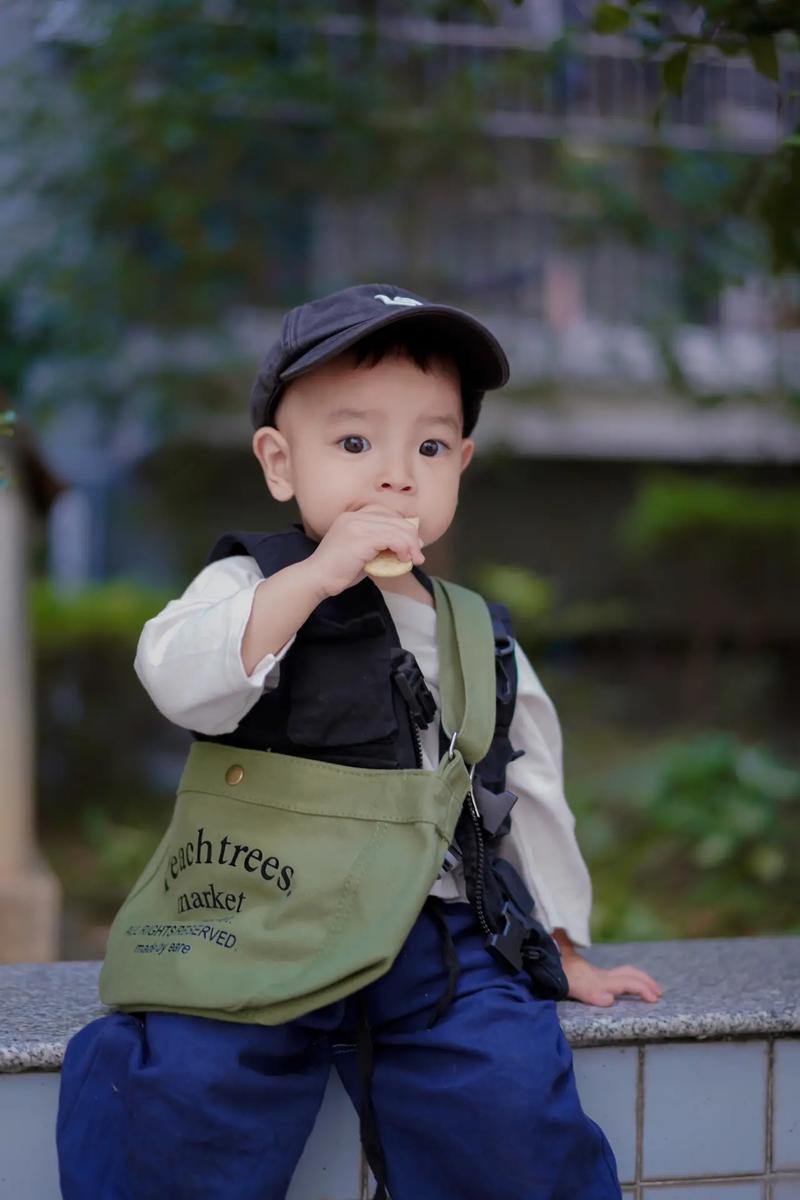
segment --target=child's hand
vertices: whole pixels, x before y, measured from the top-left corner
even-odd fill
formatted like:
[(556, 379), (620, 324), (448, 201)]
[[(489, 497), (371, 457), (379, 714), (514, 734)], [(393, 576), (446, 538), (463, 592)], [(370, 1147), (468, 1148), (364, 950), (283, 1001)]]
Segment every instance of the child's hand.
[(419, 564), (423, 562), (422, 543), (419, 533), (410, 521), (382, 504), (374, 503), (362, 507), (355, 511), (344, 511), (336, 517), (308, 561), (309, 567), (313, 568), (323, 594), (333, 597), (367, 577), (363, 567), (382, 551), (389, 549), (401, 560)]
[(635, 995), (650, 1002), (656, 1002), (662, 995), (662, 989), (654, 979), (645, 972), (630, 965), (626, 965), (605, 969), (593, 965), (583, 958), (574, 950), (562, 951), (562, 966), (569, 984), (568, 998), (592, 1005), (605, 1007), (614, 1004), (615, 997), (625, 994)]

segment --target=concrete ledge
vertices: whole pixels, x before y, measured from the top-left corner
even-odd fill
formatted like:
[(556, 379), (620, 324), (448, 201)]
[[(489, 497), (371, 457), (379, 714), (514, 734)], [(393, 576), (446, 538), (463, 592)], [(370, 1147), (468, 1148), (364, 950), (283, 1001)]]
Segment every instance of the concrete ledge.
[[(742, 1037), (768, 1034), (784, 1036), (800, 1033), (800, 937), (783, 936), (759, 938), (703, 939), (664, 942), (610, 943), (591, 947), (584, 955), (593, 962), (606, 967), (631, 963), (651, 973), (665, 988), (661, 1001), (653, 1004), (636, 999), (619, 1000), (608, 1010), (568, 1001), (559, 1004), (560, 1020), (572, 1048), (667, 1040)], [(100, 962), (0, 965), (0, 1073), (60, 1069), (66, 1042), (79, 1029), (108, 1010), (100, 1003), (97, 990)]]
[(569, 1001), (559, 1004), (560, 1020), (572, 1047), (608, 1045), (613, 1043), (739, 1037), (761, 1034), (788, 1035), (800, 1032), (800, 936), (775, 936), (631, 943), (609, 943), (588, 949), (584, 956), (604, 968), (630, 963), (650, 973), (664, 988), (662, 999), (654, 1005), (637, 999), (618, 1000), (611, 1008), (603, 1009)]

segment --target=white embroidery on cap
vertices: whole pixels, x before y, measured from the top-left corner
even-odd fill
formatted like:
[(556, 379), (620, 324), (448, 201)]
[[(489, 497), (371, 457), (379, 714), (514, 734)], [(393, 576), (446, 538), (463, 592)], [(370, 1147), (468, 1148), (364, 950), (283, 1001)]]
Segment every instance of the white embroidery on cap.
[(374, 299), (383, 301), (386, 305), (417, 306), (422, 306), (422, 302), (413, 298), (400, 296), (398, 297), (390, 297), (384, 294), (375, 294)]

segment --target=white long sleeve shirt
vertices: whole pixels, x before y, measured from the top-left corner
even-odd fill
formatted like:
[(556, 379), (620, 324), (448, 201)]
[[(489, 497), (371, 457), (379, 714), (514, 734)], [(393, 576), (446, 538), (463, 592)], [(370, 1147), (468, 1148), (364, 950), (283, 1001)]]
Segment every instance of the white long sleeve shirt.
[[(281, 660), (291, 651), (294, 636), (274, 654), (266, 654), (248, 676), (242, 662), (241, 645), (256, 589), (264, 578), (255, 559), (245, 554), (227, 557), (204, 567), (182, 594), (143, 626), (134, 663), (135, 671), (160, 713), (177, 725), (211, 736), (232, 732), (263, 693), (278, 684)], [(562, 927), (577, 946), (590, 946), (589, 922), (592, 898), (590, 877), (575, 837), (575, 821), (563, 791), (561, 731), (555, 709), (524, 652), (515, 644), (518, 684), (517, 699), (509, 734), (512, 747), (526, 752), (506, 767), (506, 787), (519, 797), (512, 811), (512, 830), (502, 843), (502, 854), (516, 867), (537, 903), (535, 915), (548, 930)], [(435, 608), (405, 596), (383, 590), (383, 597), (395, 624), (401, 645), (413, 654), (439, 709), (440, 704)], [(466, 899), (462, 869), (458, 867), (435, 882), (430, 893), (451, 900)], [(434, 770), (438, 764), (439, 716), (420, 734), (424, 769)]]

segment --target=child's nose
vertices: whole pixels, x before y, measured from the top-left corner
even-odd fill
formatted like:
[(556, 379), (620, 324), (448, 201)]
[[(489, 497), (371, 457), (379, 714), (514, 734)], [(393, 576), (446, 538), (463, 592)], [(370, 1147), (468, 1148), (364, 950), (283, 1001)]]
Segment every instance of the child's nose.
[(383, 490), (403, 492), (410, 492), (414, 490), (413, 483), (391, 477), (386, 479), (381, 486)]
[(381, 466), (381, 472), (379, 476), (382, 481), (381, 486), (386, 489), (405, 491), (413, 488), (415, 482), (413, 473), (409, 464), (398, 457), (389, 461), (385, 461)]

